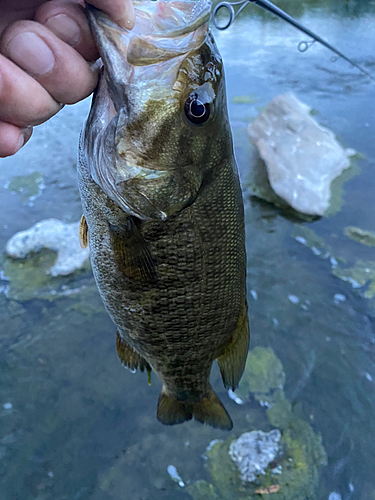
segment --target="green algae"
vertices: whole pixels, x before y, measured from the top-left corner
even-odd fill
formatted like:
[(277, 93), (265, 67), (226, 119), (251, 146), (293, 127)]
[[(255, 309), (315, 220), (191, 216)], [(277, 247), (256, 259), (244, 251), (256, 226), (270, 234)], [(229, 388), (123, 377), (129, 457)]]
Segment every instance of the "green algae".
[(358, 260), (352, 267), (344, 268), (337, 266), (333, 268), (332, 272), (334, 276), (342, 280), (351, 284), (353, 288), (361, 288), (368, 284), (367, 290), (361, 290), (360, 293), (364, 298), (371, 299), (375, 297), (375, 261), (368, 261)]
[(233, 97), (232, 102), (235, 104), (253, 104), (259, 102), (259, 98), (255, 95), (239, 95)]
[(233, 440), (233, 436), (224, 441), (213, 442), (208, 448), (205, 455), (206, 459), (205, 466), (209, 476), (209, 481), (202, 480), (188, 486), (187, 490), (194, 500), (255, 500), (264, 495), (255, 492), (260, 488), (266, 488), (277, 485), (281, 488), (272, 494), (272, 500), (314, 500), (319, 478), (319, 468), (327, 463), (327, 459), (320, 434), (314, 432), (310, 425), (305, 421), (296, 416), (282, 389), (285, 382), (285, 375), (282, 364), (271, 348), (255, 347), (249, 354), (250, 363), (246, 364), (244, 377), (247, 381), (245, 386), (257, 398), (260, 394), (267, 395), (273, 390), (272, 398), (268, 396), (268, 408), (264, 410), (270, 424), (281, 431), (281, 438), (279, 442), (279, 453), (275, 459), (266, 469), (264, 475), (259, 475), (254, 482), (241, 482), (240, 473), (229, 454), (229, 448)]
[(312, 250), (315, 255), (319, 256), (326, 257), (333, 254), (333, 251), (331, 247), (327, 245), (323, 238), (319, 237), (311, 228), (305, 225), (300, 224), (294, 226), (291, 235), (292, 237)]
[[(320, 237), (312, 230), (308, 227), (303, 225), (295, 225), (292, 231), (291, 236), (312, 250), (315, 255), (325, 259), (330, 257), (331, 263), (332, 275), (350, 284), (354, 289), (358, 289), (361, 296), (367, 299), (371, 299), (375, 298), (375, 261), (366, 261), (358, 259), (350, 266), (343, 257), (335, 256), (332, 248), (325, 243), (324, 239)], [(375, 245), (375, 234), (369, 231), (365, 231), (349, 225), (345, 230), (345, 234), (352, 239), (361, 243), (367, 246)], [(348, 265), (344, 268), (342, 265)], [(367, 288), (362, 290), (363, 286)]]
[(319, 479), (319, 468), (327, 463), (327, 459), (325, 451), (323, 447), (320, 434), (315, 434), (310, 426), (304, 421), (295, 417), (289, 424), (288, 428), (283, 431), (280, 443), (284, 445), (284, 456), (280, 464), (282, 470), (281, 474), (277, 476), (277, 481), (270, 470), (266, 475), (264, 482), (264, 488), (276, 483), (280, 486), (280, 489), (273, 498), (280, 500), (303, 500), (316, 498), (315, 492)]
[(188, 486), (187, 490), (194, 499), (195, 500), (219, 500), (222, 498), (217, 492), (212, 484), (203, 480), (201, 480)]
[[(37, 252), (32, 253), (28, 255), (27, 259), (17, 259), (9, 257), (3, 260), (3, 270), (5, 275), (9, 280), (9, 287), (6, 294), (9, 299), (15, 300), (23, 302), (33, 299), (41, 299), (51, 301), (63, 296), (70, 295), (76, 289), (77, 283), (75, 282), (77, 277), (86, 277), (91, 275), (91, 269), (89, 261), (82, 269), (69, 276), (64, 276), (54, 277), (48, 272), (56, 261), (57, 255), (55, 251), (44, 248)], [(85, 312), (89, 315), (88, 308)]]
[[(292, 410), (291, 404), (286, 398), (283, 392), (279, 390), (273, 406), (266, 411), (271, 424), (282, 430), (282, 437), (280, 442), (284, 447), (284, 456), (281, 464), (282, 472), (278, 477), (277, 484), (280, 484), (280, 489), (275, 498), (282, 500), (302, 500), (315, 498), (315, 488), (317, 487), (319, 479), (319, 468), (327, 464), (327, 457), (322, 442), (322, 438), (320, 434), (316, 434), (308, 423), (301, 419), (296, 417)], [(266, 476), (265, 485), (269, 486), (275, 482), (269, 470)]]
[(294, 417), (290, 403), (285, 396), (284, 392), (281, 390), (277, 390), (274, 396), (274, 403), (271, 407), (267, 409), (267, 415), (270, 422), (274, 427), (278, 428), (283, 429), (287, 428), (290, 422)]
[(314, 499), (319, 477), (319, 468), (327, 463), (326, 454), (322, 444), (320, 435), (314, 433), (311, 427), (306, 422), (293, 416), (289, 422), (287, 428), (283, 430), (279, 448), (280, 453), (276, 460), (266, 470), (265, 475), (259, 475), (256, 481), (243, 483), (240, 479), (239, 471), (230, 457), (229, 449), (232, 439), (216, 442), (206, 453), (207, 460), (206, 466), (211, 482), (201, 480), (188, 486), (187, 490), (194, 500), (241, 500), (246, 499), (250, 500), (260, 498), (256, 492), (260, 488), (268, 488), (274, 485), (279, 485), (280, 489), (271, 497), (276, 500), (301, 500)]
[(324, 214), (325, 217), (332, 216), (339, 212), (344, 202), (344, 185), (352, 178), (360, 174), (361, 170), (357, 162), (365, 157), (357, 152), (350, 156), (350, 166), (346, 169), (337, 177), (331, 182), (330, 191), (331, 191), (329, 203), (329, 207)]
[(28, 175), (22, 176), (17, 176), (12, 179), (8, 187), (9, 191), (16, 193), (20, 196), (22, 202), (30, 201), (30, 198), (34, 199), (40, 194), (43, 187), (43, 176), (41, 172), (36, 171)]
[(241, 398), (245, 398), (249, 396), (249, 392), (253, 394), (257, 400), (268, 400), (272, 395), (273, 391), (284, 386), (285, 380), (285, 374), (281, 362), (276, 356), (271, 348), (256, 347), (249, 352), (244, 372), (236, 393)]
[(58, 280), (52, 277), (48, 273), (49, 269), (54, 265), (57, 256), (55, 251), (44, 249), (39, 252), (34, 253), (26, 260), (7, 258), (4, 263), (4, 273), (10, 280), (7, 296), (12, 299), (20, 301), (24, 301), (39, 297), (42, 295), (49, 295), (52, 290), (55, 290)]
[(344, 234), (349, 238), (357, 242), (367, 246), (374, 247), (375, 245), (375, 233), (370, 231), (364, 230), (360, 228), (353, 226), (349, 226), (344, 229)]

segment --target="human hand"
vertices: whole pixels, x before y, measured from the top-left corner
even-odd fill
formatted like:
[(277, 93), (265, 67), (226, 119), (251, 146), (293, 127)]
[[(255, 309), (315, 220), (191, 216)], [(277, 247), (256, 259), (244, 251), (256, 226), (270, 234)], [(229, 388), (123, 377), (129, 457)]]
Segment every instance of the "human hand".
[[(32, 132), (32, 127), (46, 121), (59, 111), (64, 104), (73, 104), (89, 96), (97, 84), (97, 75), (89, 63), (96, 60), (99, 56), (89, 29), (83, 9), (84, 4), (83, 0), (1, 0), (0, 13), (0, 157), (12, 156), (27, 142)], [(103, 10), (118, 24), (129, 29), (133, 27), (135, 18), (131, 0), (90, 0), (90, 3)]]

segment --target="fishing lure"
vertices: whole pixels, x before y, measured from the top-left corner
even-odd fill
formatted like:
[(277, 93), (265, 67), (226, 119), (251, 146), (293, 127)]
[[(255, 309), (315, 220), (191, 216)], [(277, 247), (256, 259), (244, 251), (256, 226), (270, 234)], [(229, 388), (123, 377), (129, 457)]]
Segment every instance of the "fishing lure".
[[(375, 82), (375, 78), (363, 68), (334, 47), (318, 35), (313, 32), (309, 29), (305, 27), (288, 14), (272, 3), (268, 0), (241, 0), (235, 2), (223, 1), (217, 4), (213, 12), (213, 21), (216, 28), (220, 30), (225, 30), (231, 25), (245, 7), (250, 3), (254, 3), (264, 9), (274, 14), (312, 38), (312, 41), (303, 41), (299, 43), (298, 48), (301, 52), (305, 52), (313, 43), (318, 42), (330, 50), (356, 68)], [(226, 12), (226, 18), (224, 21), (219, 19), (219, 10), (223, 14), (224, 9)], [(237, 11), (235, 11), (234, 6), (238, 7)]]

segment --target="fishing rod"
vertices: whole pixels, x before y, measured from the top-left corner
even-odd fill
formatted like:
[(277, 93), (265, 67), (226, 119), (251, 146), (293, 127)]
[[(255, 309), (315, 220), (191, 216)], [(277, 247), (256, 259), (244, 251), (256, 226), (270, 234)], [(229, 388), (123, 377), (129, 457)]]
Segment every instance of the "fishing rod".
[[(288, 14), (268, 0), (241, 0), (235, 2), (223, 1), (216, 5), (213, 12), (213, 21), (216, 28), (220, 30), (225, 30), (231, 25), (241, 12), (248, 4), (253, 3), (277, 16), (312, 38), (313, 42), (299, 42), (298, 49), (302, 52), (306, 51), (314, 42), (318, 42), (330, 50), (356, 68), (375, 82), (375, 78), (367, 71), (355, 62), (312, 31), (301, 24)], [(224, 23), (219, 20), (219, 11), (222, 11), (226, 9), (228, 18)], [(240, 6), (236, 12), (233, 6)]]

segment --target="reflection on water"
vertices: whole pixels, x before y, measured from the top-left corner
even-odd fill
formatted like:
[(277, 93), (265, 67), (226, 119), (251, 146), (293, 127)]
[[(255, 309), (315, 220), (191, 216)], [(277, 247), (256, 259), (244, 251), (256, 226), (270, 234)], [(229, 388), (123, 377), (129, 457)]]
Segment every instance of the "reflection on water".
[[(228, 31), (215, 34), (225, 62), (228, 98), (237, 156), (244, 188), (248, 259), (248, 286), (252, 333), (251, 346), (273, 347), (286, 372), (285, 392), (297, 416), (322, 433), (329, 464), (322, 469), (318, 498), (325, 499), (335, 490), (344, 499), (372, 499), (375, 494), (373, 471), (375, 452), (372, 440), (375, 431), (374, 300), (363, 298), (364, 292), (333, 276), (331, 257), (344, 269), (375, 260), (373, 247), (363, 246), (344, 235), (347, 225), (375, 231), (374, 212), (374, 114), (375, 86), (344, 61), (331, 62), (331, 53), (316, 44), (303, 55), (296, 50), (302, 34), (251, 5)], [(185, 483), (204, 477), (202, 453), (212, 439), (226, 439), (226, 433), (193, 423), (170, 428), (163, 427), (154, 419), (160, 384), (154, 377), (150, 388), (144, 374), (131, 375), (118, 364), (114, 343), (114, 328), (103, 309), (91, 276), (83, 273), (64, 284), (72, 293), (55, 300), (10, 301), (0, 293), (1, 348), (0, 451), (1, 498), (29, 500), (92, 499), (96, 500), (143, 499), (189, 499), (187, 492), (168, 477), (167, 466), (174, 465)], [(360, 173), (345, 184), (342, 210), (334, 216), (304, 226), (315, 233), (301, 233), (298, 224), (284, 218), (275, 208), (252, 197), (246, 180), (254, 154), (247, 139), (246, 126), (275, 95), (290, 90), (316, 110), (320, 122), (334, 131), (345, 146), (354, 148), (365, 156)], [(0, 163), (1, 245), (14, 233), (48, 217), (62, 218), (69, 222), (78, 220), (81, 212), (75, 177), (75, 150), (81, 123), (89, 104), (85, 103), (65, 110), (49, 124), (40, 128), (22, 153)], [(374, 1), (281, 1), (276, 3), (372, 72), (375, 61), (373, 51)], [(235, 437), (249, 428), (254, 415), (227, 399), (215, 368), (211, 382), (233, 417)], [(43, 177), (43, 191), (33, 200), (7, 188), (14, 176), (28, 175), (38, 171)], [(329, 249), (330, 259), (310, 250), (320, 244)], [(302, 245), (295, 234), (310, 234), (315, 243)], [(6, 290), (9, 282), (0, 274), (0, 290)]]

